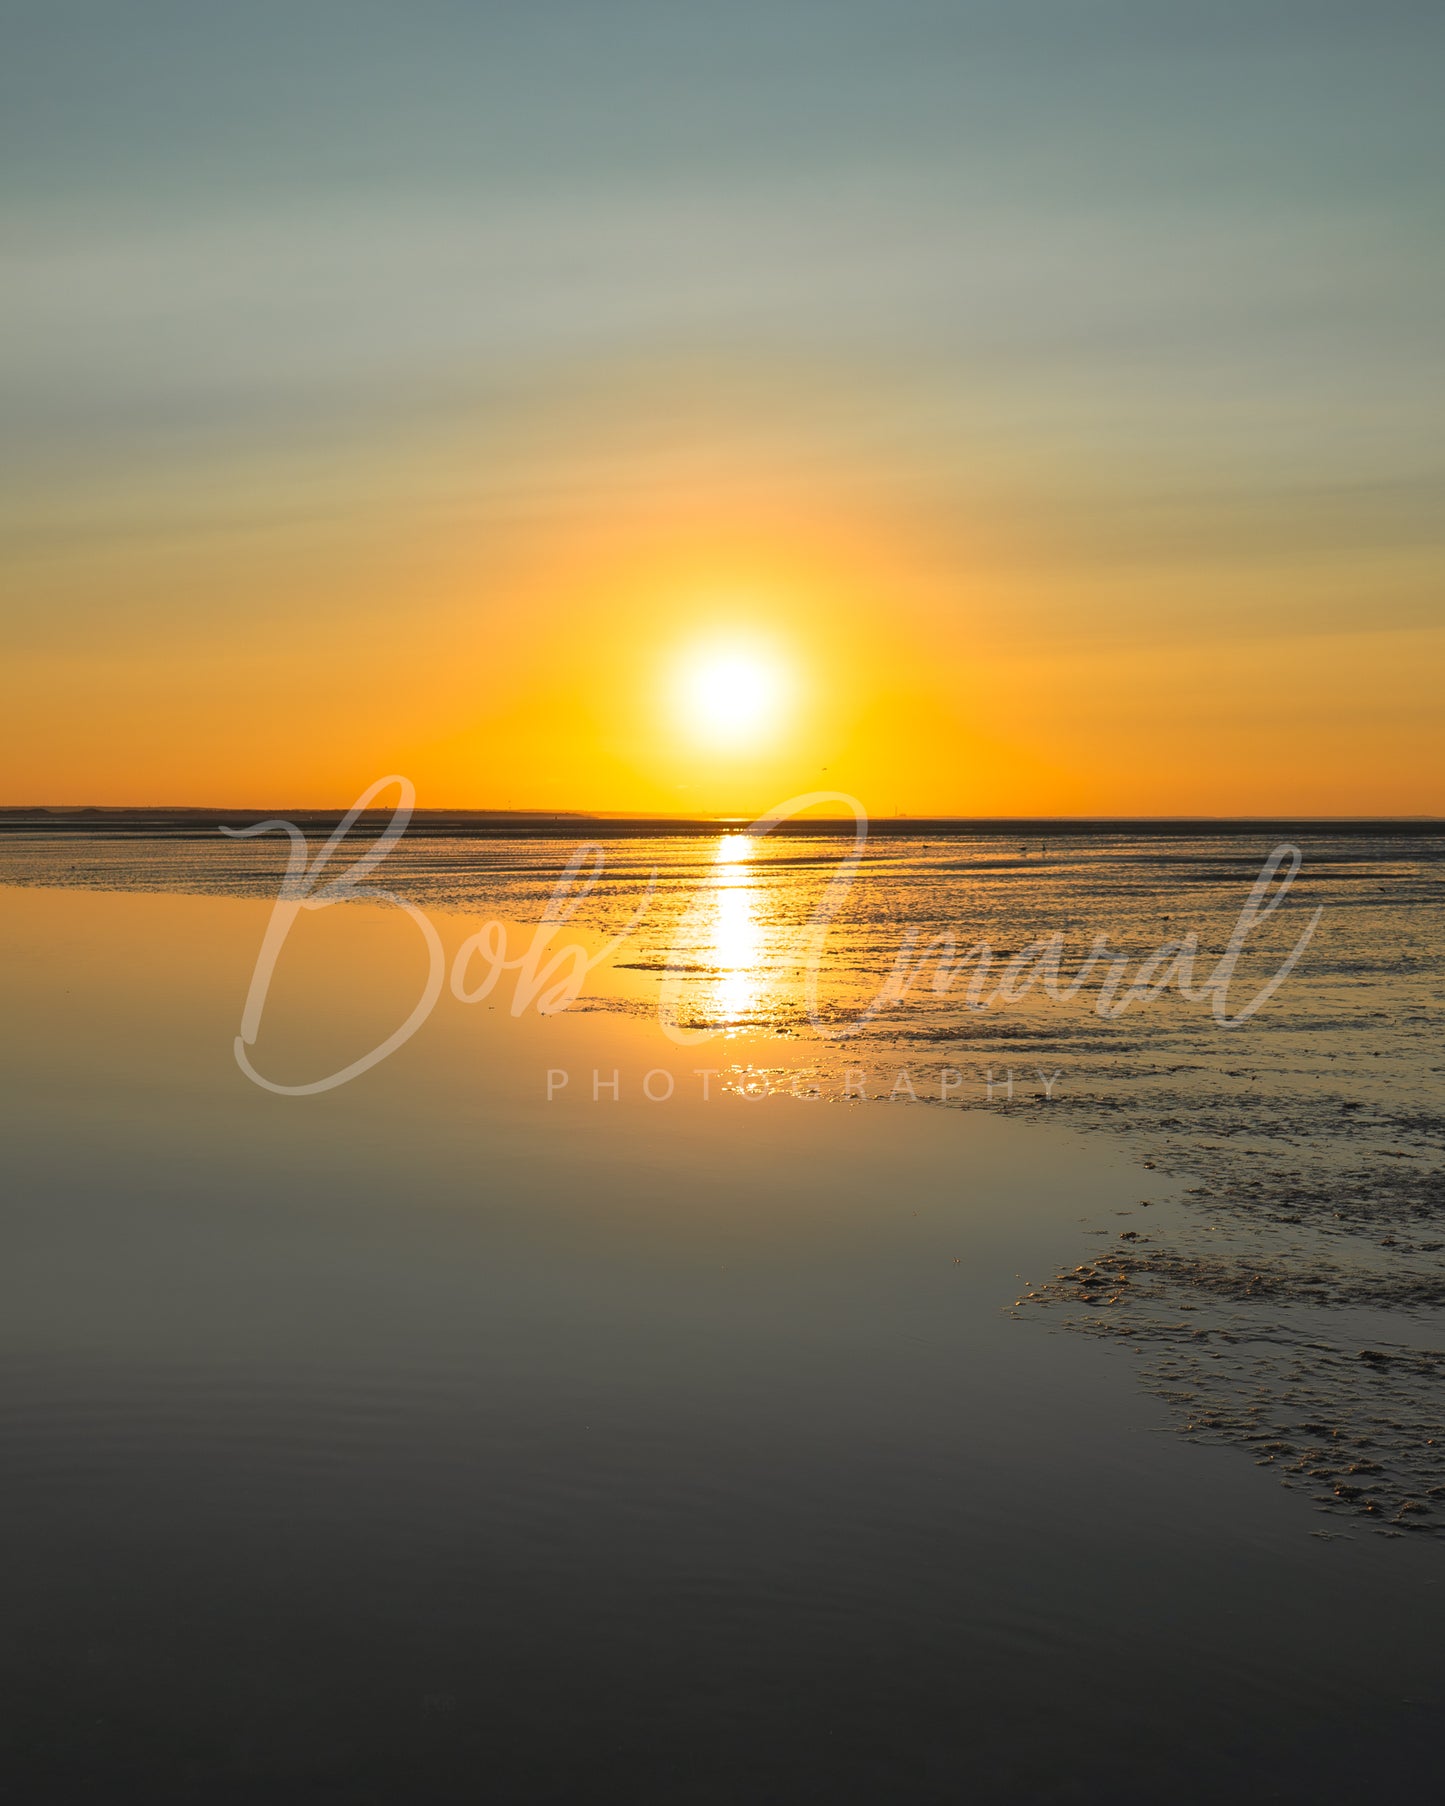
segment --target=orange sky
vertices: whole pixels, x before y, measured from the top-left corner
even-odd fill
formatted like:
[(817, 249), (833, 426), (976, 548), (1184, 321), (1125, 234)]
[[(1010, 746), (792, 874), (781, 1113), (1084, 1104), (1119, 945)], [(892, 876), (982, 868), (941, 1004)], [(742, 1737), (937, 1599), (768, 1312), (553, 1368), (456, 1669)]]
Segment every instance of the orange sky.
[[(567, 9), (576, 58), (518, 13), (500, 49), (470, 15), (432, 45), (372, 17), (337, 34), (286, 17), (286, 72), (239, 16), (222, 68), (197, 40), (126, 42), (128, 83), (111, 80), (106, 36), (77, 43), (38, 11), (11, 50), (21, 68), (0, 206), (14, 265), (0, 359), (6, 418), (0, 802), (340, 806), (389, 770), (412, 777), (423, 805), (751, 813), (818, 785), (854, 792), (873, 813), (1433, 813), (1445, 811), (1445, 552), (1439, 536), (1439, 259), (1422, 145), (1441, 130), (1418, 45), (1378, 38), (1367, 67), (1344, 13), (1304, 41), (1257, 20), (1247, 40), (1153, 10), (1073, 30), (1078, 10), (1046, 0), (1057, 34), (1007, 8), (944, 8), (921, 38), (841, 8), (824, 56), (802, 53), (769, 7), (678, 17), (673, 35), (601, 29), (600, 10)], [(706, 740), (680, 710), (680, 669), (702, 644), (754, 646), (779, 676), (779, 706), (729, 745)], [(22, 75), (28, 53), (70, 80), (42, 109)], [(376, 106), (400, 59), (427, 79)]]
[[(409, 774), (424, 805), (753, 813), (806, 788), (847, 789), (875, 813), (1428, 813), (1441, 809), (1441, 635), (1415, 606), (1435, 575), (1428, 555), (1244, 551), (1207, 560), (1115, 559), (1078, 536), (1055, 545), (1056, 472), (1033, 498), (1017, 474), (985, 473), (923, 503), (838, 466), (801, 482), (766, 445), (682, 482), (665, 450), (615, 451), (614, 482), (508, 502), (467, 496), (463, 453), (410, 447), (393, 470), (351, 472), (358, 496), (328, 513), (316, 472), (295, 474), (296, 519), (248, 493), (248, 476), (181, 499), (187, 527), (170, 526), (176, 496), (122, 498), (158, 514), (150, 530), (82, 535), (17, 562), (36, 609), (5, 667), (6, 802), (339, 805), (388, 769)], [(686, 720), (684, 667), (703, 647), (749, 648), (782, 678), (779, 695), (754, 732), (722, 745)], [(1369, 592), (1392, 598), (1404, 618), (1379, 624), (1358, 602)], [(582, 426), (558, 429), (557, 463), (575, 455)], [(525, 448), (545, 470), (550, 447)]]

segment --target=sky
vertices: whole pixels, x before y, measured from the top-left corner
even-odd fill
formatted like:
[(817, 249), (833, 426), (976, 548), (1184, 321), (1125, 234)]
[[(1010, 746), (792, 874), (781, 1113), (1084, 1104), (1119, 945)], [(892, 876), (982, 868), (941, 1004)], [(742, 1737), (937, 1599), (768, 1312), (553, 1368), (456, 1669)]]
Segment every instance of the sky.
[[(732, 0), (529, 0), (525, 3), (252, 0), (246, 7), (0, 1), (0, 219), (3, 223), (0, 803), (342, 806), (384, 772), (409, 775), (423, 805), (753, 813), (812, 788), (851, 792), (875, 814), (1445, 813), (1442, 202), (1441, 7), (1220, 0)], [(731, 725), (698, 703), (732, 669), (749, 695)]]

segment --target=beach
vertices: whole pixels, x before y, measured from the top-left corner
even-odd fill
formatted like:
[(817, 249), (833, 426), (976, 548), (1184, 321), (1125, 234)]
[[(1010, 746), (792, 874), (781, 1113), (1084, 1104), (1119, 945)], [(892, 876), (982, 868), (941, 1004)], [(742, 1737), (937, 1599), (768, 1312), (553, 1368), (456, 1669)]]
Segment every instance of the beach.
[(1445, 665), (1439, 192), (1445, 9), (985, 0), (149, 5), (7, 9), (0, 515), (0, 1436), (0, 1795), (22, 1806), (1204, 1806), (1435, 1798), (1445, 1737)]
[[(29, 1800), (82, 1798), (119, 1774), (159, 1801), (593, 1797), (616, 1791), (656, 1801), (1314, 1799), (1379, 1772), (1427, 1784), (1445, 1713), (1434, 1508), (1401, 1528), (1265, 1461), (1218, 1402), (1230, 1388), (1277, 1415), (1292, 1403), (1240, 1314), (1313, 1342), (1368, 1337), (1367, 1379), (1431, 1337), (1432, 1298), (1245, 1301), (1198, 1284), (1224, 1212), (1236, 1260), (1265, 1266), (1258, 1237), (1284, 1236), (1317, 1265), (1321, 1234), (1284, 1202), (1234, 1196), (1239, 1162), (1201, 1178), (1179, 1147), (1214, 1139), (1234, 1094), (1203, 1058), (1156, 1103), (1182, 1016), (1101, 1057), (1059, 1028), (1047, 1047), (1056, 1090), (988, 1091), (1045, 1018), (1000, 1020), (993, 1044), (939, 1049), (936, 1015), (891, 1021), (859, 1051), (811, 1035), (762, 956), (778, 874), (736, 882), (738, 848), (724, 845), (713, 966), (687, 1008), (718, 1035), (683, 1047), (658, 1026), (654, 974), (619, 956), (567, 1011), (513, 1013), (505, 986), (468, 1005), (450, 995), (383, 1065), (313, 1096), (268, 1092), (238, 1070), (233, 1042), (274, 899), (217, 851), (205, 894), (163, 847), (91, 851), (60, 888), (42, 850), (13, 850), (0, 910), (11, 957), (4, 1055), (8, 1229), (3, 1281), (10, 1546), (10, 1762)], [(311, 914), (284, 955), (253, 1055), (273, 1081), (300, 1086), (385, 1036), (416, 999), (427, 951), (402, 910), (359, 900)], [(443, 894), (403, 868), (388, 878), (429, 910), (450, 955), (500, 898), (519, 949), (563, 862), (507, 849), (512, 870)], [(1435, 1382), (1392, 1373), (1399, 1438), (1425, 1423)], [(1355, 1377), (1334, 1384), (1335, 1429), (1370, 1435)], [(1286, 1043), (1335, 982), (1324, 965), (1282, 1025)], [(1326, 1157), (1310, 1115), (1291, 1123), (1297, 1172)], [(632, 885), (610, 902), (567, 926), (601, 941)], [(1329, 1246), (1358, 1283), (1362, 1261), (1330, 1207)], [(945, 1105), (926, 1099), (945, 1058), (969, 1079)], [(148, 878), (121, 888), (106, 861), (124, 856)], [(1316, 1054), (1375, 1061), (1340, 1035)], [(1402, 885), (1434, 882), (1417, 848)], [(859, 903), (879, 940), (897, 921)], [(837, 1074), (873, 1074), (851, 1099)], [(1152, 1302), (1110, 1305), (1126, 1283)]]

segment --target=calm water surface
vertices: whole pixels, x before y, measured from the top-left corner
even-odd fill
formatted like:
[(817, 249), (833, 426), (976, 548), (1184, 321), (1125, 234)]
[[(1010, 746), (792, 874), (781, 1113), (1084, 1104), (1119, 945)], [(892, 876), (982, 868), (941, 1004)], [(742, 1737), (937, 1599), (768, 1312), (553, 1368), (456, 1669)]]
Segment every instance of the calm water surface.
[[(18, 1799), (222, 1802), (447, 1800), (870, 1801), (1314, 1800), (1425, 1787), (1445, 1730), (1439, 1541), (1406, 1522), (1321, 1509), (1309, 1474), (1178, 1432), (1242, 1388), (1273, 1423), (1329, 1366), (1294, 1381), (1260, 1349), (1349, 1346), (1355, 1378), (1326, 1395), (1349, 1442), (1390, 1387), (1397, 1442), (1374, 1466), (1431, 1498), (1412, 1443), (1441, 1394), (1428, 1366), (1412, 1380), (1390, 1350), (1437, 1347), (1432, 1241), (1429, 1183), (1439, 1169), (1439, 848), (1365, 843), (1310, 848), (1278, 938), (1327, 902), (1311, 955), (1271, 1009), (1229, 1036), (1172, 997), (1115, 1022), (1038, 1000), (981, 1014), (926, 989), (845, 1045), (816, 1038), (788, 939), (837, 864), (836, 844), (719, 841), (617, 845), (573, 927), (597, 941), (621, 927), (657, 867), (655, 905), (576, 1010), (548, 1020), (450, 998), (395, 1058), (341, 1090), (303, 1099), (263, 1093), (237, 1071), (230, 1048), (278, 873), (274, 848), (33, 843), (5, 848), (3, 1410), (8, 1459), (4, 1764)], [(822, 1001), (839, 1018), (872, 996), (909, 927), (1010, 949), (1059, 927), (1081, 954), (1097, 931), (1145, 953), (1184, 922), (1221, 945), (1267, 848), (1206, 843), (1071, 848), (890, 845), (869, 862), (835, 921)], [(344, 1063), (406, 1013), (424, 968), (419, 939), (397, 912), (357, 905), (310, 916), (287, 951), (256, 1057), (296, 1081)], [(536, 921), (573, 847), (404, 844), (385, 877), (434, 914), (450, 948), (485, 915)], [(1055, 1282), (1129, 1233), (1142, 1304), (1090, 1305)], [(1234, 1297), (1215, 1283), (1231, 1261), (1308, 1280), (1333, 1262), (1355, 1295)], [(930, 1097), (945, 1065), (969, 1078), (950, 1106), (839, 1102), (848, 1067), (885, 1096), (903, 1068)], [(656, 1026), (656, 984), (679, 965), (685, 1019), (719, 1036), (679, 1049)], [(1014, 1105), (986, 1103), (987, 1068), (1018, 1074)], [(641, 1096), (648, 1069), (678, 1075), (668, 1103)], [(757, 1096), (765, 1077), (823, 1094)], [(1061, 1073), (1047, 1105), (1026, 1070)], [(719, 1069), (708, 1103), (692, 1069)], [(590, 1081), (618, 1072), (618, 1102)]]

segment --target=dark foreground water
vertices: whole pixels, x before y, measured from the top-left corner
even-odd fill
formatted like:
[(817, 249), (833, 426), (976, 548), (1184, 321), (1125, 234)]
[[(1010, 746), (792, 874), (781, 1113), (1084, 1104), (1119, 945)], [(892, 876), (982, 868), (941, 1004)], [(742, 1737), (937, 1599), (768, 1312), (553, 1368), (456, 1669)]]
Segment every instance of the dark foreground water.
[[(288, 1098), (249, 1084), (230, 1051), (275, 874), (131, 848), (51, 889), (43, 851), (9, 850), (2, 1088), (5, 1182), (0, 1401), (6, 1443), (3, 1768), (17, 1800), (193, 1801), (1128, 1801), (1429, 1796), (1445, 1731), (1434, 1461), (1438, 1124), (1430, 1075), (1439, 899), (1428, 849), (1378, 849), (1318, 878), (1329, 894), (1318, 960), (1233, 1042), (1169, 999), (1117, 1021), (1036, 1001), (965, 1019), (946, 995), (894, 1013), (847, 1046), (818, 1040), (771, 932), (826, 871), (773, 869), (735, 847), (676, 850), (663, 925), (636, 937), (566, 1016), (511, 1015), (506, 987), (470, 1006), (450, 996), (396, 1056), (340, 1090)], [(405, 1015), (425, 970), (420, 939), (400, 914), (354, 906), (310, 915), (287, 950), (255, 1058), (291, 1083), (336, 1068)], [(1010, 895), (980, 861), (963, 906), (1016, 946), (1047, 928), (1153, 930), (1145, 910), (1227, 926), (1250, 879), (1244, 857), (1222, 873), (1202, 848), (1189, 863), (1030, 874)], [(484, 912), (535, 920), (562, 860), (534, 847), (458, 876), (431, 848), (409, 880), (453, 947)], [(892, 849), (887, 905), (863, 905), (825, 982), (840, 1010), (914, 915), (960, 918), (955, 881)], [(681, 1048), (657, 1029), (655, 985), (683, 965), (682, 1015), (718, 1038)], [(1060, 1081), (988, 1097), (982, 1073), (1022, 1068), (1024, 1044)], [(885, 1101), (902, 1069), (935, 1097), (945, 1069), (965, 1075), (945, 1108)], [(589, 933), (612, 929), (635, 872), (578, 912)], [(648, 1071), (674, 1075), (671, 1099), (643, 1095)], [(1397, 1108), (1384, 1062), (1415, 1087)], [(676, 925), (703, 887), (687, 948)], [(854, 1070), (874, 1103), (842, 1101)]]

